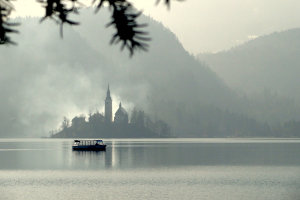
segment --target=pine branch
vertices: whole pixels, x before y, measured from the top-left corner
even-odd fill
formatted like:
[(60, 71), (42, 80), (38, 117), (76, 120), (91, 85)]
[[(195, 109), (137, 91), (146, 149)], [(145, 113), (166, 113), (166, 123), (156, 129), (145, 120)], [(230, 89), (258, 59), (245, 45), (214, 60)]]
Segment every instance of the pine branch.
[(8, 34), (13, 33), (18, 33), (18, 31), (12, 28), (15, 26), (17, 26), (20, 24), (16, 23), (10, 23), (8, 22), (8, 18), (11, 12), (14, 8), (13, 7), (8, 0), (0, 0), (0, 45), (7, 44), (15, 44), (17, 43), (13, 42)]
[[(112, 26), (115, 28), (115, 32), (112, 37), (110, 43), (115, 44), (121, 43), (121, 51), (125, 48), (129, 51), (131, 57), (137, 50), (147, 51), (149, 46), (148, 43), (151, 40), (148, 36), (148, 32), (143, 30), (148, 24), (138, 24), (137, 19), (141, 14), (143, 12), (137, 12), (128, 0), (92, 0), (93, 4), (97, 3), (95, 11), (98, 12), (106, 2), (112, 14), (111, 17), (111, 21), (107, 25), (107, 27)], [(63, 37), (63, 24), (74, 25), (79, 25), (79, 22), (74, 21), (69, 18), (70, 14), (79, 14), (78, 10), (85, 5), (76, 0), (37, 0), (37, 2), (41, 3), (45, 10), (45, 15), (41, 18), (40, 23), (47, 19), (53, 20), (60, 25), (60, 33)], [(17, 33), (19, 32), (11, 27), (15, 26), (20, 24), (15, 23), (8, 23), (8, 17), (10, 13), (14, 8), (10, 2), (12, 0), (0, 0), (0, 44), (15, 44), (7, 34), (13, 33)], [(169, 8), (171, 0), (164, 0), (165, 3)], [(157, 4), (162, 0), (157, 0)], [(176, 0), (180, 2), (184, 0)]]
[[(41, 22), (48, 18), (52, 19), (53, 20), (60, 25), (60, 33), (62, 37), (63, 35), (63, 26), (64, 24), (75, 25), (79, 25), (79, 22), (77, 22), (73, 21), (68, 18), (70, 14), (78, 14), (78, 10), (80, 7), (81, 3), (80, 3), (76, 0), (36, 0), (43, 5), (45, 9), (45, 16), (39, 21)], [(68, 4), (66, 3), (71, 3), (71, 7), (66, 5)]]

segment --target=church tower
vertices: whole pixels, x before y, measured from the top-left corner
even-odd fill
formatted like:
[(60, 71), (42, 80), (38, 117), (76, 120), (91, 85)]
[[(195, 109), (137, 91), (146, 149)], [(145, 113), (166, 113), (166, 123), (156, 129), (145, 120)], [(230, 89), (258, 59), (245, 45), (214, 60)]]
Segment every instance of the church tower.
[(110, 89), (108, 84), (107, 95), (105, 101), (105, 121), (109, 123), (113, 122), (112, 121), (112, 100), (110, 94)]

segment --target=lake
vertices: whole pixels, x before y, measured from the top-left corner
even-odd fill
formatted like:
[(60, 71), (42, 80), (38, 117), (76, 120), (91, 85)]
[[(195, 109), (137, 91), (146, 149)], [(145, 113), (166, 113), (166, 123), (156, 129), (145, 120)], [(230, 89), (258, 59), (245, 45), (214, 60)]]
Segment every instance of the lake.
[(0, 139), (0, 199), (7, 200), (13, 199), (28, 200), (53, 199), (57, 200), (74, 199), (103, 199), (122, 200), (139, 199), (222, 200), (300, 200), (300, 139), (177, 139), (104, 139), (107, 146), (106, 152), (84, 152), (72, 151), (71, 146), (74, 140), (68, 139)]

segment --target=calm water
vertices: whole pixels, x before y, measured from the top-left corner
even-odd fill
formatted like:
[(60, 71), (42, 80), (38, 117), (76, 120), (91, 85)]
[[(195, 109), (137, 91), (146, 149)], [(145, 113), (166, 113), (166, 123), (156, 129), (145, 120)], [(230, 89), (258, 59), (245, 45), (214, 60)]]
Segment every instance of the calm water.
[(50, 199), (117, 199), (173, 199), (188, 200), (195, 199), (223, 200), (227, 199), (234, 200), (300, 200), (300, 140), (280, 139), (136, 139), (123, 139), (105, 140), (108, 146), (106, 152), (75, 152), (71, 150), (72, 140), (50, 139), (0, 139), (0, 199), (8, 200), (13, 199), (31, 200)]

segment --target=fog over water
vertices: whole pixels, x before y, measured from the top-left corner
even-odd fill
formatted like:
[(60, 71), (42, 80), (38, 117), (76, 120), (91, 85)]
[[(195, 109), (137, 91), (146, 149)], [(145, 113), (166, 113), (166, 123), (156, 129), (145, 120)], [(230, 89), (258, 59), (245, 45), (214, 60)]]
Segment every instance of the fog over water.
[[(111, 46), (108, 42), (111, 36), (111, 30), (103, 28), (109, 17), (108, 13), (104, 11), (98, 13), (96, 19), (92, 9), (84, 9), (79, 16), (73, 16), (83, 23), (77, 27), (65, 27), (63, 40), (59, 35), (59, 28), (50, 22), (38, 23), (38, 18), (21, 19), (20, 33), (12, 37), (18, 43), (18, 47), (5, 47), (0, 49), (1, 55), (1, 94), (2, 100), (0, 104), (1, 109), (0, 118), (1, 128), (0, 135), (6, 137), (32, 137), (49, 136), (49, 131), (58, 129), (64, 116), (70, 119), (81, 114), (88, 115), (89, 112), (103, 112), (104, 100), (108, 83), (110, 83), (115, 113), (117, 105), (121, 100), (124, 107), (129, 113), (135, 107), (145, 111), (152, 119), (161, 119), (167, 122), (170, 126), (174, 135), (182, 137), (212, 137), (245, 136), (249, 137), (266, 136), (295, 137), (299, 133), (296, 122), (300, 120), (300, 104), (290, 96), (277, 95), (276, 90), (253, 97), (244, 95), (248, 89), (238, 92), (224, 78), (225, 73), (217, 73), (212, 70), (210, 65), (196, 59), (185, 50), (175, 34), (159, 23), (149, 18), (143, 16), (140, 21), (149, 23), (148, 29), (152, 40), (147, 53), (138, 52), (131, 59), (127, 52), (120, 52), (119, 46)], [(255, 79), (245, 75), (247, 79), (247, 83)], [(293, 82), (287, 82), (286, 87), (292, 87)], [(262, 65), (257, 65), (257, 72), (261, 71)], [(273, 72), (272, 68), (268, 68), (267, 74)], [(292, 52), (297, 52), (299, 48), (295, 47)], [(262, 51), (260, 57), (266, 57)], [(213, 66), (214, 71), (219, 66)], [(262, 76), (261, 80), (268, 80)], [(234, 56), (231, 60), (237, 60)], [(286, 127), (283, 123), (289, 123)], [(99, 22), (98, 18), (103, 20)]]
[[(295, 0), (249, 0), (171, 1), (170, 11), (162, 0), (155, 6), (156, 0), (139, 1), (131, 0), (138, 9), (145, 9), (138, 22), (149, 24), (145, 29), (151, 38), (147, 52), (136, 52), (131, 58), (128, 51), (120, 51), (120, 45), (109, 45), (113, 30), (105, 27), (110, 20), (110, 13), (104, 9), (95, 14), (93, 8), (85, 8), (71, 18), (80, 22), (80, 26), (64, 26), (62, 39), (58, 25), (47, 20), (40, 24), (41, 9), (36, 0), (17, 0), (13, 21), (22, 22), (17, 28), (21, 33), (12, 35), (12, 40), (16, 42), (17, 46), (0, 46), (0, 200), (63, 200), (67, 199), (82, 200), (98, 199), (113, 200), (169, 199), (194, 200), (300, 200), (300, 92), (299, 88), (300, 18), (300, 2)], [(107, 146), (106, 151), (73, 151), (72, 146), (75, 138), (100, 137)], [(112, 100), (112, 114), (119, 108), (118, 120), (112, 121), (108, 83)], [(107, 94), (107, 112), (104, 116), (104, 100)]]
[[(93, 9), (83, 9), (78, 16), (71, 17), (81, 22), (79, 27), (64, 27), (64, 39), (59, 38), (59, 28), (50, 22), (38, 23), (39, 18), (15, 18), (23, 24), (19, 27), (20, 33), (11, 38), (18, 43), (18, 47), (5, 47), (0, 49), (1, 84), (0, 88), (1, 94), (0, 135), (6, 137), (32, 137), (49, 136), (49, 131), (59, 129), (64, 116), (71, 119), (77, 115), (103, 111), (105, 91), (109, 82), (111, 86), (114, 108), (114, 113), (120, 100), (129, 114), (134, 107), (146, 112), (153, 120), (162, 119), (171, 127), (174, 136), (187, 137), (299, 137), (300, 105), (297, 85), (297, 54), (300, 50), (297, 44), (297, 31), (287, 30), (287, 36), (281, 33), (262, 36), (274, 32), (298, 27), (299, 3), (291, 0), (283, 2), (279, 1), (252, 1), (240, 2), (233, 0), (226, 2), (208, 1), (172, 2), (170, 12), (162, 3), (156, 7), (153, 2), (135, 2), (138, 9), (146, 7), (145, 14), (151, 17), (142, 16), (138, 22), (150, 24), (145, 30), (149, 32), (152, 39), (148, 53), (138, 53), (131, 59), (126, 52), (119, 52), (119, 46), (110, 46), (108, 42), (113, 30), (104, 28), (109, 19), (109, 13), (104, 9), (95, 15)], [(38, 3), (29, 0), (15, 3), (17, 12), (13, 16), (28, 16), (27, 7)], [(196, 58), (189, 53), (220, 51), (236, 45), (249, 39), (254, 41), (218, 54), (200, 54)], [(41, 11), (33, 5), (31, 16), (41, 16)], [(188, 12), (177, 13), (183, 10)]]
[(243, 199), (248, 200), (254, 199), (263, 200), (279, 200), (283, 199), (292, 200), (299, 198), (300, 175), (299, 140), (291, 139), (160, 139), (106, 139), (107, 148), (106, 152), (75, 152), (71, 150), (72, 139), (0, 139), (0, 157), (1, 161), (0, 166), (0, 186), (1, 198), (8, 200), (15, 199), (21, 200), (30, 199), (34, 200), (41, 199), (96, 199), (100, 198), (125, 200), (146, 198), (169, 199), (181, 199), (188, 200), (192, 199), (223, 200), (224, 197), (235, 200)]
[[(216, 75), (206, 67), (200, 64), (184, 50), (174, 35), (161, 25), (148, 18), (143, 18), (151, 23), (153, 41), (149, 53), (139, 53), (131, 59), (125, 52), (121, 53), (116, 46), (111, 47), (107, 41), (110, 36), (110, 31), (103, 30), (104, 24), (99, 28), (93, 25), (98, 20), (93, 17), (92, 10), (87, 10), (81, 14), (83, 25), (79, 27), (71, 28), (66, 27), (63, 41), (59, 36), (57, 27), (50, 23), (38, 24), (38, 18), (24, 20), (21, 30), (22, 34), (16, 36), (15, 40), (19, 42), (18, 48), (9, 47), (0, 49), (2, 58), (3, 77), (1, 78), (2, 96), (6, 98), (1, 102), (3, 123), (1, 134), (7, 136), (24, 134), (34, 136), (46, 135), (48, 131), (57, 128), (63, 116), (72, 117), (81, 113), (86, 114), (90, 111), (94, 112), (98, 110), (103, 113), (104, 100), (108, 82), (110, 84), (114, 102), (122, 101), (125, 108), (130, 110), (134, 105), (159, 118), (165, 119), (173, 114), (165, 112), (156, 112), (172, 101), (171, 110), (175, 110), (176, 105), (181, 102), (189, 106), (201, 103), (211, 103), (228, 104), (228, 100), (232, 98), (229, 90)], [(3, 57), (14, 57), (19, 59), (8, 60)], [(106, 12), (98, 14), (105, 19)], [(181, 76), (181, 81), (176, 80)], [(101, 35), (100, 40), (96, 39)], [(206, 95), (201, 95), (202, 91)], [(164, 113), (169, 116), (163, 116)]]

